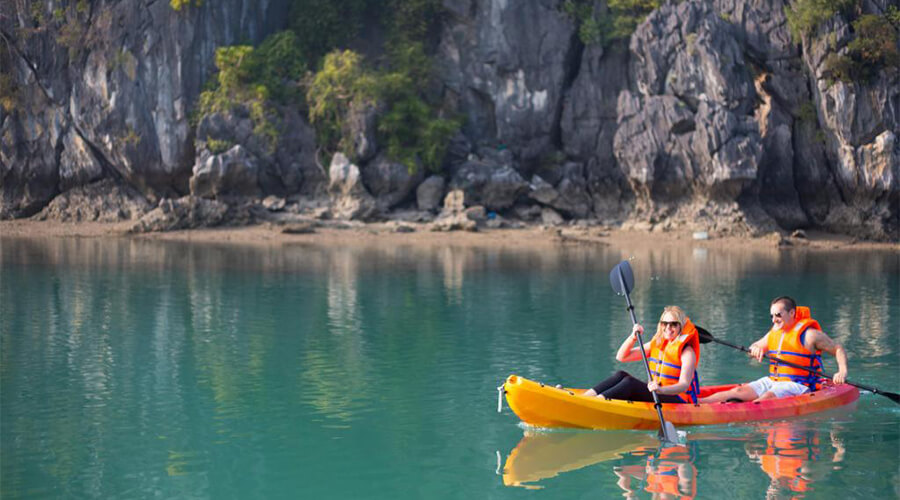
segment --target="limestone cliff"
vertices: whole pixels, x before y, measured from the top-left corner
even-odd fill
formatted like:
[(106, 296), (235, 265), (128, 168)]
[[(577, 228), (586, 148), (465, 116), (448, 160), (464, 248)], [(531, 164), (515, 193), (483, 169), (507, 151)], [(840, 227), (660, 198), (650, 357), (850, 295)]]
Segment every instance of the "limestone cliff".
[[(279, 147), (262, 149), (241, 113), (192, 118), (198, 95), (212, 73), (215, 48), (236, 43), (257, 43), (285, 26), (290, 0), (195, 2), (178, 11), (162, 0), (11, 2), (0, 5), (0, 61), (4, 104), (0, 113), (0, 218), (23, 217), (38, 213), (62, 193), (107, 179), (156, 204), (161, 199), (190, 195), (227, 201), (229, 197), (327, 197), (343, 207), (355, 192), (366, 203), (365, 218), (389, 216), (392, 211), (436, 206), (432, 186), (463, 191), (466, 203), (527, 219), (549, 208), (571, 219), (590, 219), (662, 230), (677, 227), (736, 234), (758, 234), (776, 229), (817, 228), (876, 240), (900, 240), (900, 71), (889, 65), (864, 82), (834, 79), (825, 63), (830, 54), (843, 54), (854, 37), (852, 18), (841, 12), (799, 37), (789, 31), (784, 0), (692, 0), (666, 3), (647, 16), (628, 39), (585, 44), (579, 37), (578, 22), (555, 0), (446, 2), (434, 43), (435, 81), (428, 84), (449, 110), (465, 117), (461, 132), (452, 141), (440, 177), (410, 172), (387, 158), (374, 139), (379, 109), (360, 110), (353, 129), (356, 154), (340, 160), (359, 172), (360, 185), (337, 197), (324, 167), (332, 158), (316, 158), (315, 136), (301, 109), (283, 109)], [(895, 1), (863, 0), (851, 15), (884, 14)], [(594, 13), (607, 12), (606, 2), (596, 1)], [(428, 201), (416, 199), (418, 192), (428, 192)]]

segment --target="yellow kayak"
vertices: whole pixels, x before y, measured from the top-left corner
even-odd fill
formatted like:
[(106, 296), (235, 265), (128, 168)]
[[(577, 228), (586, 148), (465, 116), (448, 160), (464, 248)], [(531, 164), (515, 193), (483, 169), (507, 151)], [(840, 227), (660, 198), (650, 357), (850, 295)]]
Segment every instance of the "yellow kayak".
[[(525, 423), (536, 427), (551, 428), (612, 429), (657, 429), (660, 424), (653, 403), (612, 400), (581, 396), (584, 389), (565, 388), (559, 389), (515, 375), (509, 375), (503, 387), (509, 407)], [(858, 399), (860, 391), (848, 384), (836, 385), (826, 385), (823, 389), (802, 395), (758, 402), (702, 404), (661, 404), (665, 419), (677, 426), (721, 424), (783, 418), (809, 414), (831, 409), (852, 403)], [(702, 387), (700, 393), (701, 397), (732, 388), (734, 384)]]

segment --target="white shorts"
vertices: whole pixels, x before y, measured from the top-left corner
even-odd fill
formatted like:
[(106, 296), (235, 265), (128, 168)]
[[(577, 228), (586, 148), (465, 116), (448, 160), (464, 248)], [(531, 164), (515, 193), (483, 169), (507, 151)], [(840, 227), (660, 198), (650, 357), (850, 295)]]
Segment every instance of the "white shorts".
[(748, 384), (755, 392), (758, 397), (765, 393), (770, 391), (774, 393), (775, 397), (778, 398), (803, 394), (810, 391), (807, 386), (791, 381), (773, 381), (770, 377), (766, 376)]

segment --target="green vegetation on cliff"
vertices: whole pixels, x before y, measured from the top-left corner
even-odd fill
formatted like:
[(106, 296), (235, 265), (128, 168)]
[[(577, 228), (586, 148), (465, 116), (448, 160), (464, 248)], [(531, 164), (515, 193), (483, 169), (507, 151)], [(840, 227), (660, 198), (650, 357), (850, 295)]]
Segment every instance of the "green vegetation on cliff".
[[(854, 36), (840, 52), (829, 54), (825, 62), (825, 71), (829, 78), (850, 83), (868, 83), (882, 70), (895, 71), (900, 67), (900, 55), (897, 48), (900, 25), (900, 9), (892, 5), (880, 14), (864, 14), (853, 20), (863, 6), (860, 0), (797, 0), (789, 7), (785, 7), (786, 16), (793, 38), (798, 41), (804, 36), (813, 36), (821, 25), (840, 14), (852, 21), (852, 32)], [(835, 49), (835, 33), (831, 33), (831, 48)]]
[[(442, 117), (438, 106), (425, 92), (431, 76), (431, 61), (425, 49), (428, 37), (442, 11), (439, 0), (391, 0), (384, 2), (373, 0), (295, 0), (291, 10), (290, 29), (270, 36), (257, 48), (245, 45), (219, 48), (216, 54), (217, 77), (201, 95), (197, 111), (201, 115), (214, 112), (227, 112), (239, 103), (249, 109), (258, 133), (277, 141), (273, 104), (306, 107), (321, 147), (328, 153), (342, 151), (352, 157), (351, 117), (367, 108), (377, 110), (377, 140), (391, 158), (414, 170), (420, 166), (434, 170), (439, 169), (450, 137), (459, 129), (459, 121)], [(359, 39), (364, 21), (384, 26), (383, 57), (369, 63), (359, 52), (346, 49), (351, 42)]]
[(897, 28), (893, 26), (886, 16), (868, 14), (862, 16), (853, 23), (855, 38), (847, 44), (845, 53), (841, 54), (834, 53), (829, 55), (826, 61), (826, 67), (832, 78), (849, 83), (858, 82), (864, 83), (872, 80), (881, 70), (886, 69), (896, 71), (900, 64), (900, 54), (897, 49), (898, 39)]
[(634, 32), (636, 28), (651, 12), (662, 4), (662, 0), (608, 0), (604, 8), (595, 9), (594, 0), (565, 0), (562, 7), (564, 12), (576, 22), (579, 38), (586, 45), (599, 43), (606, 45), (616, 40), (627, 39)]
[(296, 102), (301, 95), (298, 83), (305, 70), (305, 61), (298, 49), (294, 33), (285, 30), (270, 37), (258, 47), (243, 45), (217, 48), (215, 59), (217, 76), (200, 95), (197, 112), (201, 115), (217, 112), (228, 112), (238, 105), (246, 107), (254, 123), (254, 132), (265, 138), (271, 148), (275, 147), (278, 133), (274, 118), (276, 114), (271, 107), (271, 103), (288, 104)]
[(798, 0), (790, 6), (785, 7), (785, 13), (793, 38), (799, 41), (802, 35), (811, 33), (821, 24), (841, 12), (845, 12), (854, 6), (857, 0)]
[(315, 126), (320, 146), (329, 151), (349, 151), (351, 140), (348, 119), (352, 110), (369, 106), (374, 106), (376, 101), (375, 76), (363, 67), (361, 56), (353, 51), (333, 51), (325, 56), (321, 70), (311, 77), (308, 86), (307, 100), (309, 104), (309, 121)]

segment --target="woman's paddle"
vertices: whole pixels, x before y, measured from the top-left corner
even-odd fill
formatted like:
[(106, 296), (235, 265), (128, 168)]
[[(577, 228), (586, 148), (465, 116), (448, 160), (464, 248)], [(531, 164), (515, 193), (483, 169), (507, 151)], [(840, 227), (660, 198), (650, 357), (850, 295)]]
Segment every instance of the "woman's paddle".
[[(703, 328), (697, 327), (699, 338), (701, 343), (715, 342), (724, 345), (749, 353), (750, 351), (746, 347), (733, 344), (716, 338), (709, 332)], [(880, 390), (880, 389), (848, 381), (844, 382), (848, 384), (888, 398), (896, 403), (900, 404), (900, 394)], [(800, 369), (830, 380), (832, 377), (807, 367), (782, 360), (768, 354), (764, 354), (768, 359), (791, 367)]]
[[(633, 273), (630, 266), (627, 261), (622, 261), (611, 270), (610, 277), (610, 282), (614, 291), (620, 295), (625, 295), (627, 306), (633, 325), (637, 325), (637, 320), (634, 312), (634, 308), (630, 299), (629, 293), (633, 288), (634, 282)], [(678, 435), (674, 425), (670, 422), (666, 422), (661, 411), (661, 404), (656, 393), (651, 392), (654, 402), (654, 408), (656, 409), (661, 426), (658, 436), (662, 440), (669, 443), (678, 444), (677, 439)], [(648, 380), (652, 380), (652, 376), (640, 333), (636, 332), (638, 343), (648, 378)]]

